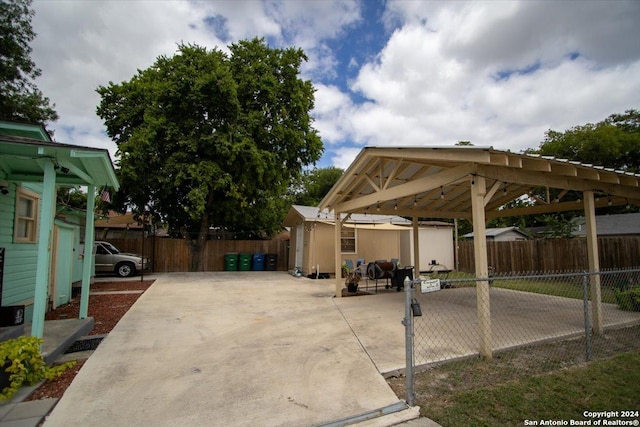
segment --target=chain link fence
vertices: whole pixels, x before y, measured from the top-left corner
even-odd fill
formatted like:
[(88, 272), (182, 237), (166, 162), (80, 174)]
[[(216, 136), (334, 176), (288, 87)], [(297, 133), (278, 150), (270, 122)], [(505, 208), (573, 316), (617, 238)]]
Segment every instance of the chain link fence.
[(422, 278), (415, 281), (413, 288), (405, 289), (405, 319), (407, 350), (407, 385), (408, 403), (413, 404), (413, 372), (446, 363), (476, 359), (480, 356), (495, 357), (517, 350), (526, 356), (512, 369), (521, 370), (524, 376), (529, 370), (527, 356), (531, 363), (557, 363), (565, 366), (611, 355), (636, 347), (640, 341), (640, 268), (622, 270), (603, 271), (599, 273), (575, 272), (508, 274), (494, 274), (487, 278), (461, 277)]

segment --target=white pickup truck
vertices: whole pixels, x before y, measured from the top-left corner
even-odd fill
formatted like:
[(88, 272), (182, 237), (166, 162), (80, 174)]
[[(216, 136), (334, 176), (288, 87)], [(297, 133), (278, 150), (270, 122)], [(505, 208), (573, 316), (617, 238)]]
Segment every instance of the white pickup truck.
[(140, 255), (120, 252), (120, 250), (110, 243), (105, 241), (96, 241), (94, 246), (95, 268), (95, 273), (114, 273), (121, 277), (129, 277), (135, 275), (138, 271), (150, 269), (150, 259), (144, 258)]

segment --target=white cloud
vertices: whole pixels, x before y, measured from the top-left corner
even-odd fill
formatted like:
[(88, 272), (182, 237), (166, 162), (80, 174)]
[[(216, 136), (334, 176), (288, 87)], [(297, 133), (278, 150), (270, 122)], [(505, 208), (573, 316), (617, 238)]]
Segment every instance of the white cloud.
[(61, 142), (84, 145), (101, 146), (109, 149), (113, 156), (116, 146), (103, 132), (104, 128), (95, 111), (100, 100), (96, 90), (98, 86), (130, 79), (138, 69), (144, 69), (151, 65), (159, 55), (170, 55), (175, 52), (180, 41), (206, 44), (212, 46), (221, 42), (200, 26), (201, 18), (197, 10), (185, 2), (89, 2), (67, 1), (37, 1), (32, 5), (36, 13), (32, 23), (37, 36), (33, 43), (33, 58), (43, 71), (37, 85), (54, 104), (61, 119), (50, 127), (55, 131), (55, 138)]
[[(596, 23), (596, 33), (610, 29), (609, 42), (620, 39), (619, 54), (606, 56), (599, 50), (602, 46), (589, 37), (590, 18), (598, 10), (611, 19), (621, 12), (610, 4), (599, 3), (579, 10), (565, 6), (552, 7), (555, 3), (507, 3), (503, 2), (473, 3), (392, 2), (390, 6), (396, 16), (401, 16), (407, 22), (395, 31), (376, 61), (363, 65), (352, 89), (371, 101), (357, 106), (349, 106), (351, 126), (341, 126), (354, 132), (344, 138), (365, 145), (451, 145), (460, 140), (469, 140), (476, 145), (516, 151), (537, 147), (547, 129), (563, 130), (585, 122), (602, 120), (610, 114), (640, 105), (640, 65), (635, 47), (626, 42), (629, 30), (626, 17), (616, 33), (616, 22)], [(539, 67), (501, 79), (497, 78), (499, 71), (515, 70), (537, 62)], [(622, 3), (622, 8), (631, 12), (638, 10), (637, 3)], [(558, 24), (571, 16), (575, 17), (567, 29)], [(569, 57), (573, 51), (582, 52), (589, 57)], [(620, 58), (617, 66), (607, 63), (614, 58)], [(543, 15), (553, 22), (541, 22)]]
[[(311, 78), (316, 89), (315, 124), (326, 145), (325, 159), (345, 168), (363, 145), (451, 145), (460, 140), (517, 151), (537, 147), (547, 129), (563, 130), (576, 125), (602, 120), (610, 114), (640, 107), (640, 46), (636, 24), (640, 19), (640, 1), (543, 2), (480, 2), (388, 1), (378, 27), (381, 34), (389, 34), (386, 44), (370, 62), (360, 63), (351, 55), (338, 56), (331, 46), (349, 46), (356, 35), (366, 41), (368, 35), (350, 31), (362, 24), (365, 3), (350, 1), (228, 1), (180, 2), (176, 1), (94, 2), (36, 0), (32, 5), (36, 13), (33, 23), (37, 36), (32, 57), (44, 73), (36, 84), (55, 104), (61, 119), (52, 126), (60, 142), (107, 147), (114, 153), (115, 146), (104, 134), (104, 126), (95, 113), (100, 98), (94, 90), (100, 85), (128, 80), (140, 69), (148, 68), (159, 55), (173, 55), (179, 42), (222, 48), (240, 39), (264, 36), (282, 46), (301, 46), (309, 56), (309, 62), (303, 65), (303, 78)], [(358, 70), (349, 90), (340, 85), (339, 69)]]
[(350, 130), (346, 128), (350, 123), (348, 116), (349, 112), (353, 107), (352, 102), (348, 95), (340, 91), (337, 87), (332, 85), (316, 84), (315, 102), (315, 106), (312, 114), (315, 119), (313, 126), (318, 130), (324, 143), (330, 146), (343, 140), (346, 134), (351, 134)]
[(333, 166), (343, 169), (347, 169), (356, 157), (361, 150), (360, 148), (342, 147), (331, 152), (335, 154), (331, 158)]

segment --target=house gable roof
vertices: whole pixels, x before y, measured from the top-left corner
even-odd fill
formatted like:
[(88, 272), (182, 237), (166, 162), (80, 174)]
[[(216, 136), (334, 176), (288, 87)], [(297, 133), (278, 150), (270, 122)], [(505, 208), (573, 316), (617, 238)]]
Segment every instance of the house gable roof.
[[(52, 142), (12, 135), (0, 134), (0, 180), (22, 183), (35, 182), (42, 182), (44, 170), (43, 160), (48, 159), (54, 162), (56, 169), (56, 184), (69, 186), (82, 185), (107, 186), (117, 190), (119, 186), (116, 176), (114, 167), (107, 150)], [(8, 129), (3, 126), (8, 122), (0, 122), (0, 129)]]
[(44, 142), (52, 142), (50, 135), (42, 125), (31, 124), (0, 121), (0, 135), (5, 136), (11, 136), (27, 138)]

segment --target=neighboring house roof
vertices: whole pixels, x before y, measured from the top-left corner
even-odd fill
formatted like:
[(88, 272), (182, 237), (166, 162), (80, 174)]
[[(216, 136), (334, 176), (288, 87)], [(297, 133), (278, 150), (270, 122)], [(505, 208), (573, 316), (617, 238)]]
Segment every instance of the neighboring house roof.
[[(517, 227), (512, 226), (510, 227), (494, 228), (490, 228), (486, 229), (486, 237), (497, 237), (506, 233), (513, 232), (520, 234), (527, 239), (529, 236)], [(467, 239), (473, 239), (473, 232), (465, 234), (465, 235), (461, 236)]]
[[(640, 213), (631, 213), (625, 214), (602, 215), (596, 216), (596, 225), (597, 235), (601, 236), (626, 235), (640, 235)], [(586, 234), (585, 222), (586, 222), (584, 217), (580, 217), (576, 219), (580, 227), (574, 234), (577, 236), (585, 236)]]
[(109, 228), (132, 229), (142, 229), (142, 225), (135, 220), (133, 213), (129, 212), (124, 214), (120, 214), (110, 210), (106, 219), (95, 220), (95, 228)]

